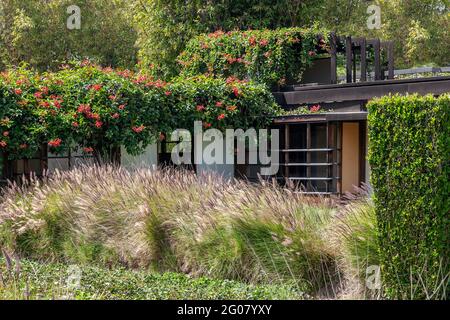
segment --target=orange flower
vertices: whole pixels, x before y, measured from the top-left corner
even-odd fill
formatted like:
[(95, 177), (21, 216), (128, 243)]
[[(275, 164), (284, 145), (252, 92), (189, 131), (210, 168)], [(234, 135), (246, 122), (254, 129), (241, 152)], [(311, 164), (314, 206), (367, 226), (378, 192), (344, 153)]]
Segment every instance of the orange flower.
[(225, 118), (225, 114), (221, 114), (216, 118), (219, 120), (223, 120)]
[(49, 141), (48, 144), (50, 147), (54, 147), (55, 148), (60, 146), (62, 141), (60, 138), (56, 138), (56, 139)]
[(82, 149), (84, 150), (83, 151), (86, 153), (91, 153), (95, 150), (91, 147), (86, 147)]
[(198, 105), (196, 108), (196, 110), (200, 112), (205, 110), (205, 109), (204, 105)]
[(91, 89), (95, 91), (100, 91), (102, 89), (102, 85), (100, 84), (95, 84), (91, 86)]
[(319, 105), (313, 105), (310, 109), (311, 112), (318, 112), (321, 108), (321, 106)]
[(80, 104), (77, 110), (78, 113), (88, 113), (92, 110), (91, 109), (90, 105), (86, 104)]
[(98, 120), (95, 122), (95, 127), (97, 128), (101, 128), (103, 126), (103, 122)]
[(0, 147), (5, 148), (7, 146), (7, 142), (6, 142), (2, 140), (1, 142), (0, 140)]
[(14, 91), (16, 95), (21, 95), (22, 94), (22, 90), (19, 88), (17, 89), (14, 90)]
[(141, 125), (137, 127), (136, 126), (132, 127), (132, 130), (136, 133), (141, 133), (145, 128), (145, 126), (143, 125)]
[(61, 107), (60, 101), (56, 100), (55, 101), (54, 99), (53, 104), (56, 108), (60, 109)]
[(237, 108), (238, 107), (234, 105), (232, 106), (228, 106), (227, 109), (229, 111), (235, 111)]
[(35, 93), (34, 94), (35, 98), (40, 99), (42, 98), (43, 93), (39, 91)]

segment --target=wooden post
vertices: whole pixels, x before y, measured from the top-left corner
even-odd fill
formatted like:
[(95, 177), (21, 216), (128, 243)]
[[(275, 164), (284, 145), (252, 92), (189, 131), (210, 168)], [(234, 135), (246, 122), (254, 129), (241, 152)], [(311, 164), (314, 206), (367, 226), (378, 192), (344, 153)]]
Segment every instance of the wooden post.
[[(326, 122), (326, 136), (327, 134), (326, 143), (326, 147), (328, 150), (326, 154), (326, 161), (327, 165), (326, 169), (327, 173), (326, 177), (328, 178), (332, 178), (332, 168), (329, 164), (333, 162), (332, 157), (332, 152), (328, 151), (332, 148), (331, 144), (332, 134), (331, 135), (332, 130), (330, 127), (330, 122)], [(333, 180), (329, 181), (326, 181), (326, 191), (327, 193), (331, 191), (332, 187)], [(330, 187), (331, 184), (331, 189)]]
[(366, 38), (362, 38), (360, 44), (361, 65), (361, 76), (360, 81), (362, 82), (366, 82), (367, 80), (367, 53), (366, 48), (367, 44), (366, 42)]
[(347, 36), (346, 39), (346, 79), (347, 83), (352, 83), (352, 65), (353, 61), (352, 54), (352, 41), (351, 36)]
[(394, 45), (393, 41), (388, 41), (387, 45), (388, 57), (388, 79), (394, 79)]
[(330, 53), (331, 57), (331, 68), (330, 72), (331, 84), (336, 84), (337, 82), (337, 40), (336, 35), (333, 31), (330, 35), (330, 45), (331, 49)]
[(375, 38), (373, 48), (374, 46), (374, 52), (375, 76), (375, 80), (381, 80), (381, 44), (379, 39), (376, 39)]
[(337, 173), (337, 189), (336, 191), (340, 194), (342, 194), (342, 170), (343, 162), (342, 164), (343, 138), (343, 123), (341, 120), (337, 125), (336, 145), (337, 155), (338, 168)]
[(304, 191), (308, 192), (313, 191), (311, 180), (308, 179), (311, 178), (311, 165), (310, 167), (311, 161), (311, 152), (310, 150), (312, 145), (311, 132), (311, 123), (308, 122), (307, 125), (307, 147), (308, 151), (306, 153), (306, 161), (308, 165), (306, 169), (307, 169), (307, 176), (308, 180), (306, 182), (306, 190)]
[[(353, 58), (352, 67), (352, 74), (353, 82), (355, 82), (357, 81), (357, 77), (356, 62), (357, 59), (356, 54), (356, 50), (352, 50), (352, 60)], [(354, 48), (357, 46), (356, 44)]]
[(42, 175), (44, 175), (44, 170), (45, 172), (48, 168), (48, 146), (47, 144), (43, 144), (41, 145), (40, 156), (40, 163)]
[[(285, 145), (284, 147), (286, 151), (290, 148), (290, 128), (288, 124), (286, 124), (285, 127)], [(289, 165), (288, 167), (289, 161), (289, 152), (284, 152), (285, 162), (285, 170), (284, 168), (285, 174), (285, 178), (288, 179), (289, 177)]]

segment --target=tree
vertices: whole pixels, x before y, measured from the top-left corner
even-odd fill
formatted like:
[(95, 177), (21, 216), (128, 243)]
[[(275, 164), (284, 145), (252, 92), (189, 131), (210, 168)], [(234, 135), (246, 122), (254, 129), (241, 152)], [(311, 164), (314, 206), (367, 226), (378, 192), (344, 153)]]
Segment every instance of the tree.
[[(138, 38), (139, 54), (144, 66), (153, 66), (160, 75), (167, 77), (178, 74), (176, 58), (184, 48), (188, 40), (199, 33), (212, 32), (220, 29), (227, 31), (238, 29), (255, 29), (287, 27), (309, 27), (314, 23), (343, 35), (374, 37), (395, 41), (396, 67), (409, 67), (429, 63), (444, 65), (449, 64), (448, 52), (450, 51), (448, 0), (383, 0), (371, 1), (349, 0), (318, 0), (314, 1), (304, 0), (222, 0), (218, 1), (204, 0), (133, 0), (133, 16), (139, 34)], [(367, 26), (368, 13), (367, 8), (372, 4), (380, 5), (382, 17), (381, 29), (369, 30)]]
[[(328, 0), (326, 8), (319, 17), (320, 25), (336, 30), (339, 34), (357, 36), (378, 37), (384, 40), (393, 40), (395, 44), (396, 67), (411, 67), (430, 63), (444, 66), (450, 63), (449, 55), (450, 49), (449, 0), (388, 0), (366, 1)], [(367, 7), (372, 4), (380, 5), (381, 11), (381, 29), (369, 30), (366, 25), (368, 16)]]
[(129, 18), (128, 0), (97, 0), (93, 1), (81, 0), (75, 2), (81, 12), (81, 28), (72, 30), (67, 28), (67, 20), (71, 14), (66, 12), (68, 7), (74, 4), (72, 0), (56, 0), (52, 1), (38, 0), (2, 0), (0, 4), (0, 23), (0, 47), (4, 47), (0, 54), (3, 65), (16, 65), (23, 61), (41, 70), (55, 69), (64, 61), (77, 57), (89, 57), (104, 65), (127, 67), (135, 65), (136, 61), (136, 50), (134, 46), (136, 39), (136, 35)]

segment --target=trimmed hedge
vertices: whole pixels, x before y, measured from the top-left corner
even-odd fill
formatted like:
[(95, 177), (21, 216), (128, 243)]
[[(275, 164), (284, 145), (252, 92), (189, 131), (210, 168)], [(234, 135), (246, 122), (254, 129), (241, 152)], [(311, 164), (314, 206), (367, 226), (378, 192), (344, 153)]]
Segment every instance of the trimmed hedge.
[(263, 85), (231, 79), (213, 79), (202, 76), (188, 79), (178, 79), (170, 83), (127, 71), (116, 71), (109, 68), (102, 69), (85, 61), (79, 65), (53, 73), (37, 74), (25, 69), (17, 69), (4, 73), (0, 77), (0, 151), (7, 153), (10, 159), (26, 158), (35, 154), (42, 144), (48, 144), (51, 152), (60, 153), (76, 145), (84, 151), (104, 160), (115, 160), (120, 146), (124, 146), (129, 154), (137, 154), (143, 151), (147, 145), (158, 139), (163, 139), (162, 133), (168, 133), (177, 128), (191, 129), (195, 120), (202, 121), (205, 128), (213, 127), (221, 129), (232, 128), (267, 127), (279, 109), (271, 94)]
[(265, 84), (271, 87), (281, 86), (300, 80), (303, 72), (312, 62), (316, 57), (318, 53), (326, 53), (327, 47), (327, 39), (322, 38), (319, 34), (327, 35), (326, 31), (315, 28), (308, 29), (294, 28), (285, 28), (274, 30), (260, 30), (223, 32), (219, 31), (209, 34), (204, 34), (194, 38), (188, 43), (184, 52), (177, 58), (182, 67), (181, 74), (185, 76), (193, 76), (201, 74), (222, 78), (233, 77), (250, 80)]
[(372, 169), (371, 180), (374, 189), (376, 210), (378, 223), (383, 276), (388, 296), (396, 298), (443, 298), (448, 297), (450, 244), (449, 240), (450, 220), (450, 94), (445, 94), (438, 98), (431, 96), (390, 96), (371, 101), (368, 106), (369, 114), (369, 137), (370, 141), (369, 160)]

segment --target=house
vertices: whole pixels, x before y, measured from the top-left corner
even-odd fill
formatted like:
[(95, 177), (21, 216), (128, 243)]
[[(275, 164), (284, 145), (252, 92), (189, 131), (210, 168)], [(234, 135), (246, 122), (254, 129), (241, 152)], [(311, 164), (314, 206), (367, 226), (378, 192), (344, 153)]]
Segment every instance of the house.
[[(354, 187), (369, 182), (370, 169), (367, 160), (368, 141), (367, 126), (367, 104), (370, 99), (391, 94), (430, 94), (439, 95), (450, 91), (450, 76), (406, 79), (394, 79), (393, 42), (382, 42), (378, 39), (368, 40), (363, 38), (337, 37), (331, 34), (331, 58), (317, 60), (310, 70), (306, 70), (301, 84), (291, 86), (282, 92), (273, 92), (277, 101), (285, 110), (294, 110), (291, 114), (274, 119), (273, 126), (280, 129), (280, 164), (282, 168), (276, 178), (282, 181), (290, 180), (294, 185), (301, 186), (303, 192), (310, 194), (342, 194), (348, 191), (352, 191)], [(345, 83), (338, 84), (337, 71), (337, 57), (340, 52), (345, 55), (346, 67)], [(320, 105), (322, 113), (295, 114), (295, 108), (302, 105), (311, 106)], [(366, 58), (368, 49), (374, 52), (374, 58), (371, 66), (374, 70), (372, 79), (367, 79), (368, 62)], [(255, 179), (255, 171), (248, 166), (240, 169), (239, 175)], [(383, 52), (387, 58), (387, 62), (382, 60)]]
[[(290, 113), (273, 119), (273, 128), (280, 130), (280, 146), (277, 150), (280, 168), (277, 175), (265, 178), (275, 178), (282, 183), (289, 181), (302, 192), (310, 194), (342, 194), (369, 180), (369, 167), (366, 159), (368, 143), (367, 138), (367, 115), (366, 104), (370, 99), (390, 94), (430, 94), (439, 95), (450, 91), (450, 80), (448, 76), (406, 79), (395, 79), (396, 72), (394, 68), (393, 43), (373, 39), (342, 37), (330, 34), (331, 51), (329, 57), (316, 60), (312, 67), (303, 74), (302, 82), (273, 93), (277, 102)], [(87, 160), (80, 154), (55, 155), (47, 153), (47, 146), (43, 146), (42, 150), (31, 159), (12, 161), (3, 158), (2, 174), (1, 179), (17, 179), (24, 174), (33, 172), (40, 176), (46, 168), (51, 171), (57, 168), (64, 170)], [(122, 151), (121, 165), (130, 168), (143, 165), (154, 166), (160, 164), (171, 165), (170, 151), (175, 142), (167, 141), (158, 144), (150, 145), (142, 156), (132, 157)], [(251, 180), (259, 179), (260, 165), (234, 165), (230, 164), (210, 165), (203, 164), (187, 166), (197, 172), (214, 171), (226, 177), (234, 176)], [(338, 83), (337, 65), (339, 57), (345, 57), (345, 83)], [(298, 106), (320, 106), (320, 111), (312, 113), (295, 113)]]

